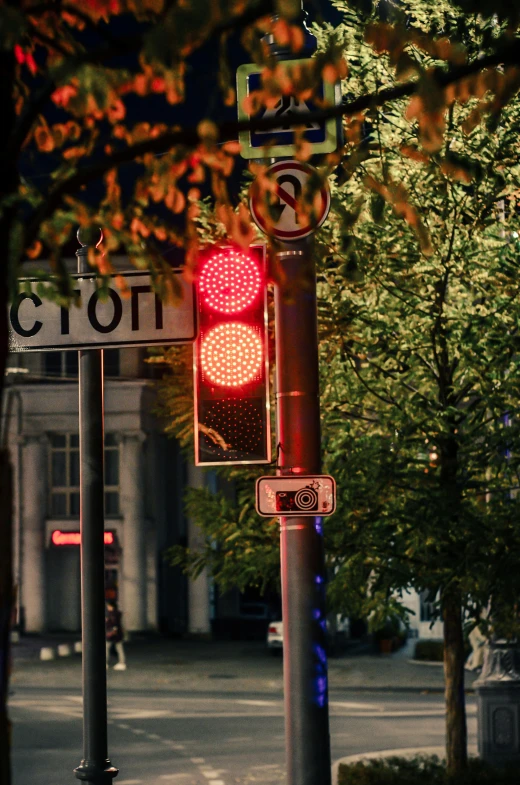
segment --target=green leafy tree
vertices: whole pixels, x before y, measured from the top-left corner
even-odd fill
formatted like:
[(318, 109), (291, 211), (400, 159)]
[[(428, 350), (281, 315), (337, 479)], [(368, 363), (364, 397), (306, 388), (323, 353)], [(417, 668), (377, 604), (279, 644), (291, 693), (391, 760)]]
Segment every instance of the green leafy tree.
[[(515, 96), (506, 109), (483, 124), (474, 124), (479, 110), (477, 100), (454, 103), (426, 128), (416, 114), (417, 97), (406, 108), (395, 105), (365, 117), (365, 146), (353, 146), (351, 165), (344, 165), (334, 187), (336, 216), (324, 241), (325, 261), (320, 286), (322, 301), (322, 353), (328, 370), (322, 398), (324, 416), (326, 465), (337, 479), (342, 501), (341, 511), (328, 525), (329, 555), (336, 569), (332, 592), (338, 602), (363, 575), (369, 575), (367, 601), (388, 598), (411, 587), (438, 598), (438, 613), (444, 622), (447, 760), (450, 771), (460, 771), (467, 764), (464, 698), (464, 612), (475, 616), (490, 603), (494, 628), (510, 636), (516, 633), (514, 600), (519, 592), (520, 539), (517, 532), (519, 343), (520, 289), (518, 284), (519, 218), (517, 207), (519, 160), (515, 138), (520, 103)], [(441, 14), (445, 31), (457, 30), (460, 46), (481, 47), (494, 28), (480, 18), (467, 19), (463, 29), (454, 7), (442, 2), (431, 15), (427, 3), (405, 2), (404, 6), (416, 35), (428, 32)], [(378, 79), (383, 90), (392, 74), (381, 59), (376, 72), (369, 66), (360, 73), (362, 80)], [(427, 68), (433, 65), (437, 53), (407, 50)], [(357, 49), (362, 63), (364, 43)]]
[[(515, 530), (517, 477), (518, 326), (519, 312), (517, 199), (519, 168), (516, 135), (519, 113), (517, 73), (489, 71), (440, 90), (429, 78), (441, 60), (473, 59), (510, 31), (510, 22), (471, 16), (462, 21), (456, 4), (404, 0), (397, 9), (406, 25), (384, 24), (340, 2), (346, 22), (333, 31), (350, 67), (346, 88), (356, 95), (395, 93), (401, 78), (414, 72), (423, 85), (409, 101), (406, 95), (381, 109), (375, 105), (346, 124), (347, 144), (332, 178), (333, 214), (320, 236), (322, 264), (319, 280), (321, 345), (324, 372), (322, 400), (325, 468), (337, 477), (341, 509), (324, 527), (332, 578), (328, 592), (334, 608), (350, 613), (372, 613), (377, 619), (403, 611), (398, 597), (411, 587), (438, 598), (438, 613), (444, 622), (448, 768), (453, 774), (466, 766), (463, 623), (465, 610), (475, 617), (491, 602), (494, 630), (515, 634), (511, 597), (518, 597), (520, 541)], [(250, 477), (239, 474), (250, 486), (250, 497), (242, 493), (219, 526), (220, 498), (190, 492), (189, 507), (208, 535), (206, 556), (187, 554), (185, 563), (214, 565), (215, 540), (226, 555), (229, 572), (218, 567), (220, 580), (240, 580), (241, 530), (246, 540), (255, 525)], [(332, 31), (326, 28), (314, 29), (323, 42)], [(269, 558), (274, 561), (276, 542), (271, 539)], [(248, 563), (247, 581), (261, 581), (251, 573)]]

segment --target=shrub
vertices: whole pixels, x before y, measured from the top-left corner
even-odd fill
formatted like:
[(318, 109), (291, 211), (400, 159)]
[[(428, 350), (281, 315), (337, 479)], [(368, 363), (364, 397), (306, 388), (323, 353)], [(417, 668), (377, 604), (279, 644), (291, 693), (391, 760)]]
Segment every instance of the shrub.
[(466, 773), (453, 778), (447, 774), (444, 761), (440, 761), (436, 756), (420, 757), (410, 759), (395, 757), (345, 764), (340, 764), (338, 774), (338, 785), (519, 785), (519, 776), (517, 768), (498, 769), (478, 759), (470, 759)]
[(421, 660), (425, 660), (439, 662), (443, 661), (443, 640), (435, 640), (420, 640), (416, 643), (414, 655), (414, 659)]

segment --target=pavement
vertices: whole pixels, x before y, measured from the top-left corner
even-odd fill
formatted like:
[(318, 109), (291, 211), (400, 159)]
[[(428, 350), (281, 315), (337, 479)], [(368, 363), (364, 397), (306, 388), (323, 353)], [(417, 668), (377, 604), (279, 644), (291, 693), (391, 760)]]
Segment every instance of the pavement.
[[(168, 639), (148, 635), (128, 641), (125, 646), (128, 669), (123, 672), (108, 670), (108, 691), (160, 692), (179, 691), (189, 693), (255, 693), (281, 696), (283, 689), (282, 656), (274, 657), (262, 642)], [(401, 650), (389, 655), (376, 654), (369, 643), (352, 642), (338, 655), (329, 658), (329, 691), (377, 692), (427, 694), (444, 692), (443, 664), (413, 661), (414, 641), (410, 641)], [(16, 695), (17, 686), (50, 689), (81, 690), (81, 652), (74, 651), (78, 636), (24, 637), (12, 646), (11, 692)], [(394, 755), (411, 756), (419, 754), (444, 756), (443, 747), (394, 749), (343, 758), (334, 762), (332, 782), (336, 783), (339, 764), (361, 759)], [(470, 694), (477, 674), (466, 672), (466, 689)], [(53, 650), (55, 658), (47, 661), (40, 660), (41, 649)], [(71, 654), (58, 657), (59, 650)], [(469, 754), (476, 754), (476, 749), (471, 748)]]
[[(168, 639), (157, 636), (142, 636), (125, 644), (128, 668), (125, 672), (108, 671), (110, 689), (216, 691), (280, 693), (283, 689), (282, 658), (273, 656), (260, 641), (221, 641)], [(369, 643), (351, 642), (341, 654), (329, 658), (329, 686), (331, 690), (431, 692), (443, 693), (444, 689), (443, 667), (440, 663), (413, 661), (413, 640), (391, 655), (375, 654)], [(74, 688), (81, 685), (80, 667), (81, 653), (74, 653), (74, 643), (78, 641), (77, 636), (26, 636), (12, 645), (13, 669), (11, 680), (13, 688), (20, 682), (25, 686)], [(41, 649), (53, 649), (56, 659), (40, 661)], [(469, 691), (478, 675), (466, 671), (466, 687)], [(58, 656), (60, 650), (69, 649), (70, 655)]]

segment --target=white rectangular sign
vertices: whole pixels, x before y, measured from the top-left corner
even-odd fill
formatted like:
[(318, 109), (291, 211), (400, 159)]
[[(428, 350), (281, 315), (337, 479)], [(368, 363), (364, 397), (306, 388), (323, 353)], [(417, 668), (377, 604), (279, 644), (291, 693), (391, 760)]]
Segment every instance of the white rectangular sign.
[(330, 475), (302, 475), (300, 476), (266, 476), (258, 479), (256, 485), (256, 510), (259, 515), (266, 517), (280, 516), (284, 517), (297, 516), (328, 516), (334, 513), (336, 506), (335, 481)]
[[(23, 292), (14, 299), (8, 310), (9, 322), (9, 348), (10, 352), (68, 350), (130, 346), (164, 345), (176, 343), (190, 343), (196, 339), (196, 315), (194, 286), (185, 281), (181, 271), (175, 270), (184, 295), (178, 305), (166, 305), (153, 290), (151, 275), (146, 272), (123, 272), (129, 291), (128, 296), (123, 297), (115, 284), (109, 287), (107, 300), (101, 301), (96, 284), (96, 276), (87, 274), (72, 276), (75, 280), (75, 290), (80, 294), (81, 302), (79, 307), (72, 304), (70, 308), (61, 307), (52, 301), (41, 298), (34, 291), (30, 294)], [(24, 284), (27, 279), (21, 279), (20, 283)]]

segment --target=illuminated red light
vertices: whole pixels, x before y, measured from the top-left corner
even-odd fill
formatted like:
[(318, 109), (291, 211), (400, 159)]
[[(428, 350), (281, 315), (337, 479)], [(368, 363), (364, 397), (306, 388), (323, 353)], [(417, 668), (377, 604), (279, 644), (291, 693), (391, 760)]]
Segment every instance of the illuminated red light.
[(244, 253), (230, 248), (226, 248), (213, 254), (205, 263), (200, 274), (199, 283), (199, 290), (206, 303), (215, 310), (222, 313), (238, 313), (252, 304), (257, 296), (262, 285), (262, 276), (257, 264), (251, 257)]
[(200, 354), (201, 368), (210, 381), (217, 385), (232, 387), (238, 387), (249, 383), (261, 373), (263, 358), (263, 347), (261, 338), (256, 330), (244, 324), (235, 322), (222, 324), (215, 327), (206, 334), (201, 343)]
[[(79, 531), (73, 531), (63, 532), (59, 530), (52, 531), (51, 539), (53, 544), (58, 546), (73, 545), (80, 545), (81, 539), (81, 535)], [(104, 545), (110, 545), (114, 543), (114, 533), (110, 531), (104, 531)]]

